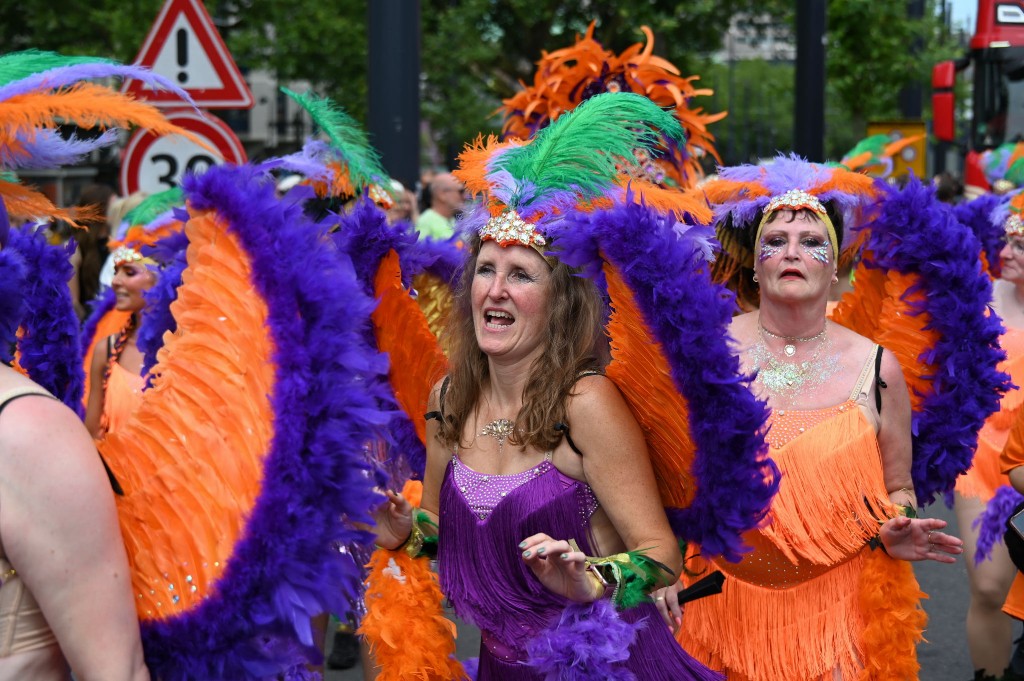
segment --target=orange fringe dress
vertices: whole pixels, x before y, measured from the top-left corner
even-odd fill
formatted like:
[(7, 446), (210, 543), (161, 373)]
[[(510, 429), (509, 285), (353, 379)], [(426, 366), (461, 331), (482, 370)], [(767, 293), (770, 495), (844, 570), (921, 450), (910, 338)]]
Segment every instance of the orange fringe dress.
[(104, 394), (103, 414), (104, 432), (107, 434), (120, 431), (142, 403), (143, 388), (145, 384), (145, 378), (127, 370), (116, 361), (111, 363), (111, 367)]
[(771, 415), (768, 439), (772, 456), (782, 471), (780, 490), (772, 504), (770, 523), (745, 537), (753, 549), (739, 563), (713, 562), (727, 576), (722, 593), (687, 604), (678, 638), (687, 651), (713, 669), (724, 669), (729, 681), (787, 681), (832, 680), (836, 670), (843, 679), (909, 680), (917, 678), (916, 643), (921, 640), (926, 618), (918, 603), (922, 596), (909, 563), (889, 558), (881, 549), (871, 549), (867, 542), (878, 534), (879, 520), (894, 515), (884, 482), (873, 390), (876, 345), (847, 402), (818, 410), (778, 410)]
[[(1008, 399), (1012, 397), (1018, 404), (1015, 410), (1016, 415), (1004, 437), (1005, 445), (998, 458), (999, 472), (1006, 478), (1011, 470), (1024, 465), (1024, 419), (1020, 419), (1019, 408), (1022, 390), (1018, 389), (1004, 395), (1000, 411), (992, 417), (1001, 415)], [(1015, 577), (1002, 609), (1006, 613), (1014, 618), (1024, 620), (1024, 573), (1018, 571)], [(1009, 360), (1003, 364), (1010, 366), (1001, 368), (1010, 372), (1015, 384), (1021, 385), (1019, 377), (1011, 372), (1015, 363)], [(1008, 355), (1019, 362), (1024, 356), (1019, 352), (1013, 353), (1013, 348), (1007, 348)], [(1024, 335), (1024, 331), (1011, 330), (1020, 335)]]
[[(989, 417), (979, 432), (978, 443), (971, 468), (956, 481), (956, 492), (962, 496), (979, 498), (986, 503), (992, 499), (998, 487), (1009, 484), (1008, 476), (1000, 469), (1000, 454), (1006, 444), (1010, 429), (1024, 399), (1024, 395), (1020, 389), (1006, 392), (1001, 401), (999, 411)], [(1007, 359), (999, 364), (998, 369), (1009, 374), (1014, 385), (1024, 385), (1024, 329), (1008, 328), (1001, 337), (1000, 344), (1007, 354)]]

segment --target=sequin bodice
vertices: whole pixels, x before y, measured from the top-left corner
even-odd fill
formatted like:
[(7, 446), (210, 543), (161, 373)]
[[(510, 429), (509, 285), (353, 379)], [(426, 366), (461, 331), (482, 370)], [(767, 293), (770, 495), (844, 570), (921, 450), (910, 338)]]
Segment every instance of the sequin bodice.
[(770, 420), (771, 426), (766, 439), (771, 449), (780, 449), (797, 437), (833, 417), (850, 409), (858, 409), (857, 404), (852, 399), (841, 404), (821, 409), (811, 410), (780, 410), (772, 412)]
[[(543, 461), (536, 466), (520, 473), (503, 475), (479, 473), (466, 465), (454, 454), (452, 458), (452, 474), (454, 482), (475, 516), (482, 520), (486, 519), (502, 499), (517, 488), (553, 468), (549, 451)], [(583, 493), (585, 498), (584, 517), (589, 518), (598, 507), (598, 501), (589, 486), (584, 486)]]

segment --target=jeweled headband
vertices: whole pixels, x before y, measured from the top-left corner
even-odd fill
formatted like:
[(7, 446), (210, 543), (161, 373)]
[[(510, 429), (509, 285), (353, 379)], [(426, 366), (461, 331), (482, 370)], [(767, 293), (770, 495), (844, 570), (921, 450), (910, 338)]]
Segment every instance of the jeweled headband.
[(1004, 225), (1006, 235), (1011, 236), (1024, 236), (1024, 222), (1019, 213), (1011, 213)]
[(157, 265), (156, 261), (150, 258), (143, 256), (140, 252), (125, 246), (121, 246), (114, 251), (112, 255), (113, 264), (115, 269), (126, 264), (132, 264)]
[(817, 214), (826, 227), (832, 254), (834, 262), (838, 259), (839, 244), (834, 226), (823, 204), (818, 198), (807, 192), (799, 189), (792, 189), (780, 195), (774, 196), (766, 206), (756, 232), (754, 241), (755, 245), (759, 243), (764, 228), (771, 216), (779, 210), (809, 210)]
[(547, 239), (537, 230), (536, 226), (523, 219), (514, 209), (507, 208), (497, 216), (492, 216), (479, 231), (481, 241), (493, 240), (503, 247), (518, 245), (532, 248), (540, 254), (550, 266), (554, 266), (557, 261), (552, 257), (546, 254), (545, 249), (548, 243)]

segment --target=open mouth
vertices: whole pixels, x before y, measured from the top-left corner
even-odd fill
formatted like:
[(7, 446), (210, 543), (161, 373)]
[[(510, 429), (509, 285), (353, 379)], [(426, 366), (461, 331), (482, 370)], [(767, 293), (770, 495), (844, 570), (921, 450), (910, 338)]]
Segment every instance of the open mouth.
[(513, 324), (515, 320), (514, 316), (507, 312), (499, 310), (489, 310), (484, 313), (484, 318), (485, 324), (488, 328), (495, 329), (505, 328)]
[(793, 269), (787, 269), (780, 274), (780, 279), (798, 279), (802, 280), (806, 278), (800, 271)]

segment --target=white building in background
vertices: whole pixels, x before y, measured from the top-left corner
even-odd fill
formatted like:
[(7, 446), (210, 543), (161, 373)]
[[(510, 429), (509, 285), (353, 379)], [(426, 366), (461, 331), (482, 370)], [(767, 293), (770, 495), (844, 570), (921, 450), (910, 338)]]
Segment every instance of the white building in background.
[(723, 37), (722, 48), (711, 55), (714, 62), (722, 63), (745, 60), (756, 60), (794, 62), (796, 57), (796, 47), (795, 40), (789, 27), (772, 21), (767, 15), (752, 17), (748, 15), (737, 15), (732, 18), (729, 28)]

